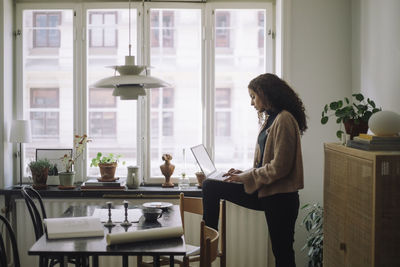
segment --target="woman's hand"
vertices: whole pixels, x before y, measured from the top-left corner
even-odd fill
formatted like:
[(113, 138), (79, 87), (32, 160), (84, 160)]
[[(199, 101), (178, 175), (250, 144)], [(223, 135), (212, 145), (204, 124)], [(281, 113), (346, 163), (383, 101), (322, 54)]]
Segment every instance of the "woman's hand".
[(243, 171), (232, 168), (230, 169), (229, 169), (227, 173), (223, 174), (223, 177), (230, 176), (235, 174), (239, 174), (243, 172)]
[(242, 182), (239, 176), (235, 174), (233, 174), (231, 175), (223, 181), (227, 182), (233, 182), (240, 183)]
[(223, 181), (230, 182), (242, 182), (237, 174), (239, 174), (243, 172), (243, 171), (232, 168), (230, 169), (229, 169), (227, 173), (223, 174), (223, 177), (228, 177)]

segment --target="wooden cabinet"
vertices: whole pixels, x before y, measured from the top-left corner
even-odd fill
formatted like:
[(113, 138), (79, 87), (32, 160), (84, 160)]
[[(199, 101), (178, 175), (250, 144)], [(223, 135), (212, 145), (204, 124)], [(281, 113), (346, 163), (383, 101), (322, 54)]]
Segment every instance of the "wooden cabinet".
[(355, 266), (360, 267), (377, 266), (400, 266), (400, 152), (369, 152), (346, 147), (339, 144), (328, 143), (324, 147), (325, 157), (324, 180), (324, 267)]

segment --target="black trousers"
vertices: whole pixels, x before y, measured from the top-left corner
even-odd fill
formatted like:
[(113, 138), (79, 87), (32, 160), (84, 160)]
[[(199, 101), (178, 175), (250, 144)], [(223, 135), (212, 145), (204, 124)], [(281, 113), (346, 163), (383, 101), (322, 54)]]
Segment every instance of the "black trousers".
[(274, 195), (258, 199), (257, 192), (248, 195), (244, 190), (243, 184), (235, 183), (229, 183), (210, 179), (206, 179), (203, 183), (202, 187), (203, 203), (203, 207), (204, 211), (203, 218), (207, 226), (218, 229), (219, 210), (219, 201), (223, 199), (244, 207), (255, 210), (264, 211), (267, 223), (271, 241), (273, 254), (274, 254), (277, 267), (290, 267), (295, 266), (295, 254), (293, 248), (295, 223), (298, 215), (299, 207), (299, 197), (298, 192), (284, 193)]

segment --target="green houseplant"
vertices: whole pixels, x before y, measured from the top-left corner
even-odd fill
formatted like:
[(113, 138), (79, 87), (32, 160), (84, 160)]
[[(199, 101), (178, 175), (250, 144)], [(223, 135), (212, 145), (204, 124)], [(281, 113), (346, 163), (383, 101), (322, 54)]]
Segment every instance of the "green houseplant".
[(81, 136), (79, 135), (75, 135), (74, 138), (74, 148), (71, 155), (65, 154), (61, 160), (65, 168), (65, 172), (60, 172), (58, 173), (61, 187), (62, 186), (67, 186), (71, 187), (74, 183), (75, 173), (73, 170), (73, 166), (78, 158), (82, 155), (85, 149), (86, 144), (91, 141), (87, 136), (86, 134), (85, 134)]
[(43, 189), (47, 188), (47, 181), (49, 169), (51, 165), (49, 161), (46, 159), (40, 159), (42, 160), (33, 161), (29, 163), (29, 167), (31, 171), (32, 175), (33, 183), (33, 188), (38, 189)]
[[(115, 179), (115, 172), (119, 162), (122, 155), (118, 154), (109, 153), (108, 155), (104, 155), (100, 152), (98, 152), (96, 156), (91, 161), (90, 167), (91, 165), (91, 167), (95, 166), (95, 167), (99, 166), (101, 176), (100, 181), (114, 181)], [(125, 163), (123, 160), (122, 164), (124, 165)]]
[(340, 124), (340, 129), (336, 133), (337, 137), (341, 140), (343, 132), (342, 129), (342, 122), (345, 126), (346, 134), (349, 134), (351, 139), (356, 136), (360, 133), (366, 133), (368, 130), (368, 121), (372, 114), (377, 112), (381, 110), (381, 108), (377, 108), (375, 102), (369, 98), (365, 99), (365, 97), (360, 93), (352, 94), (352, 102), (346, 97), (342, 100), (334, 101), (329, 104), (325, 105), (322, 112), (321, 124), (326, 124), (328, 121), (330, 116), (336, 116), (336, 123)]
[(301, 208), (307, 211), (306, 215), (303, 219), (302, 223), (305, 227), (308, 235), (307, 236), (306, 243), (302, 249), (303, 250), (308, 249), (308, 267), (323, 267), (323, 208), (318, 204), (306, 204)]

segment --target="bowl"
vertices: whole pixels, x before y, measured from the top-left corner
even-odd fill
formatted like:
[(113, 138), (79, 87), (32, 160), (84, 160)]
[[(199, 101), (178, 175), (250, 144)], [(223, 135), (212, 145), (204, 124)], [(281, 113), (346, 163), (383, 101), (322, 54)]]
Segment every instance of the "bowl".
[(162, 214), (162, 209), (156, 208), (144, 208), (142, 211), (144, 217), (146, 221), (155, 221), (160, 218), (161, 218)]

